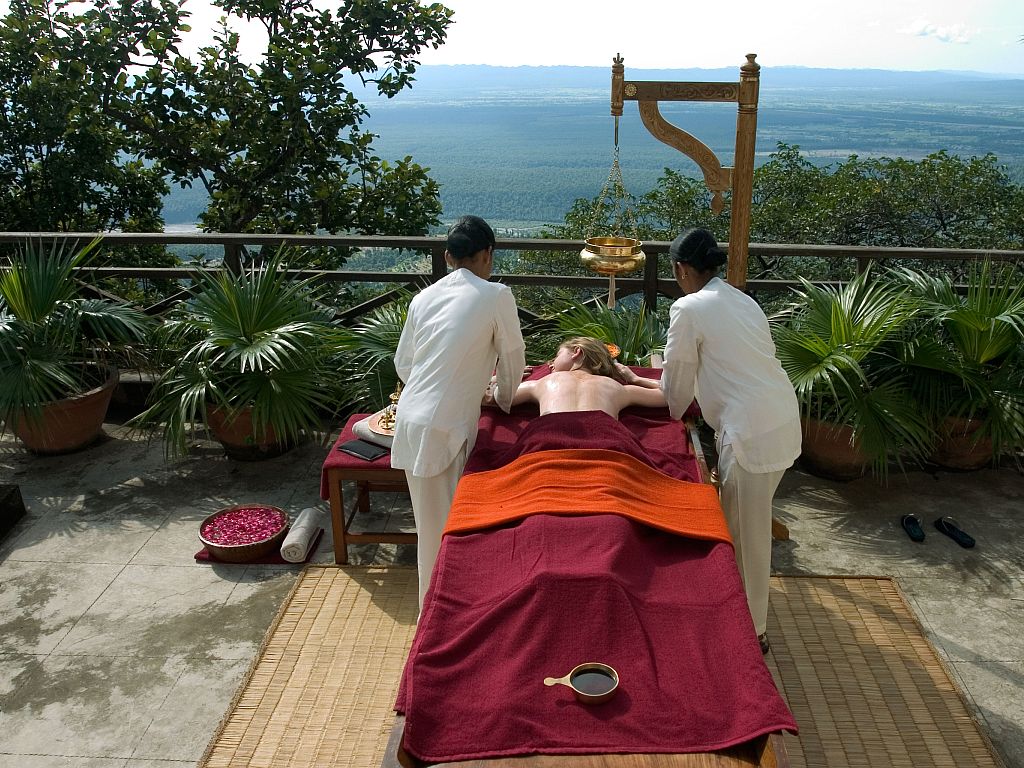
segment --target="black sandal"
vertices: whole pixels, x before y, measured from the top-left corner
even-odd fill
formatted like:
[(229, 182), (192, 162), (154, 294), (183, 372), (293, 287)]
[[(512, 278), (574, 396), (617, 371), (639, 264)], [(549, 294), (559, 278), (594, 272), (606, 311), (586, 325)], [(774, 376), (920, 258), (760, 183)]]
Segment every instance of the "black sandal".
[(973, 548), (975, 545), (975, 539), (964, 531), (954, 519), (947, 516), (935, 520), (934, 524), (937, 530), (953, 539), (956, 543), (965, 548)]
[(760, 649), (763, 655), (768, 653), (770, 649), (770, 643), (765, 632), (757, 637), (759, 643)]
[(918, 518), (913, 514), (906, 514), (901, 517), (900, 523), (902, 527), (906, 532), (911, 540), (915, 542), (923, 542), (925, 539), (925, 533)]

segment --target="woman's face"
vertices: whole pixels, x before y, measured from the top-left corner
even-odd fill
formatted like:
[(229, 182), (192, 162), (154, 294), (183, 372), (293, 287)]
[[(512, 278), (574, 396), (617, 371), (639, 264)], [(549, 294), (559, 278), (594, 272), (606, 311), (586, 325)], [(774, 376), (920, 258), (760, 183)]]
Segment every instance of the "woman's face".
[(567, 371), (571, 370), (575, 362), (576, 354), (577, 350), (567, 345), (560, 346), (556, 355), (551, 364), (552, 371)]

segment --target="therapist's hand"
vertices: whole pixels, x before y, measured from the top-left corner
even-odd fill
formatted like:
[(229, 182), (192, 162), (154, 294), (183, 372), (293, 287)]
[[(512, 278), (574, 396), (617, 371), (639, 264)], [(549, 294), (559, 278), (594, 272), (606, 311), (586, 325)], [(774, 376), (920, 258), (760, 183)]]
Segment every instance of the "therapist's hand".
[(614, 364), (621, 380), (622, 381), (627, 384), (637, 384), (640, 378), (630, 367), (616, 361)]
[(486, 388), (482, 401), (482, 405), (495, 405), (494, 396), (494, 391), (497, 384), (497, 376), (493, 374)]
[(622, 381), (629, 385), (639, 386), (650, 389), (660, 389), (660, 383), (658, 380), (645, 378), (638, 375), (630, 368), (620, 363), (615, 362), (616, 369)]

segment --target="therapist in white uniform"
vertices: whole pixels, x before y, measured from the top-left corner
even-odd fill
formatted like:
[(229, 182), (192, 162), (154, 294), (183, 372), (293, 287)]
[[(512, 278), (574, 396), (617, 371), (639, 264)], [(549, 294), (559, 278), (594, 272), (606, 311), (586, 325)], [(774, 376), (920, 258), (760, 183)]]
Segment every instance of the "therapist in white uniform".
[(404, 469), (409, 486), (417, 534), (417, 558), (419, 578), (419, 602), (421, 610), (458, 480), (476, 439), (482, 400), (495, 371), (496, 384), (490, 389), (494, 402), (507, 412), (524, 373), (525, 351), (515, 300), (508, 286), (488, 281), (492, 271), (495, 237), (492, 228), (480, 217), (464, 216), (448, 232), (445, 259), (453, 271), (413, 297), (395, 355), (395, 368), (404, 385), (399, 399), (391, 459), (393, 468)]
[(771, 563), (772, 498), (785, 471), (802, 452), (798, 404), (794, 389), (777, 358), (766, 315), (752, 298), (716, 276), (727, 255), (708, 230), (690, 229), (677, 236), (670, 248), (675, 278), (685, 294), (672, 304), (661, 385), (673, 417), (680, 418), (696, 396), (704, 420), (715, 429), (721, 501), (734, 542), (736, 557), (762, 653), (769, 649), (766, 631)]

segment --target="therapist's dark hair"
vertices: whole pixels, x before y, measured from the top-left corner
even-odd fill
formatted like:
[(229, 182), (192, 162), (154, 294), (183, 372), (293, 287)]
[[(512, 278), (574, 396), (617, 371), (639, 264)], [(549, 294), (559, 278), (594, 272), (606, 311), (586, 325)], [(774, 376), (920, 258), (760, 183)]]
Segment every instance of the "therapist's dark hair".
[(692, 228), (684, 231), (674, 240), (670, 247), (670, 254), (674, 261), (681, 264), (688, 264), (700, 272), (717, 272), (720, 267), (726, 263), (727, 257), (726, 251), (718, 246), (717, 242), (712, 233), (705, 229)]
[(494, 247), (496, 241), (494, 233), (490, 225), (480, 217), (472, 215), (466, 215), (457, 220), (448, 230), (446, 249), (453, 259), (460, 261), (471, 258), (480, 251)]

